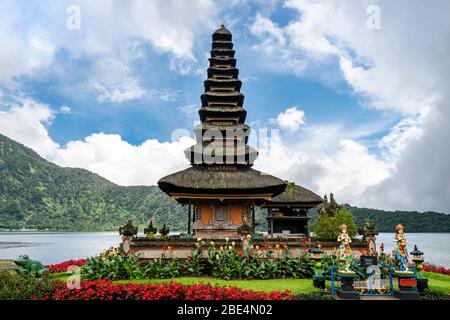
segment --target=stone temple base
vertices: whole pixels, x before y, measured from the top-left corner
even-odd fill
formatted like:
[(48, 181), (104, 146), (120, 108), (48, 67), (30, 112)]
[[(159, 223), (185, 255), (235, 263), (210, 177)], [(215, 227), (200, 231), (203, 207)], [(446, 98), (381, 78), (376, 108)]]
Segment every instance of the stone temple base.
[(424, 278), (418, 278), (417, 281), (417, 287), (419, 292), (423, 292), (424, 290), (428, 288), (428, 279)]
[(420, 296), (418, 292), (409, 291), (399, 290), (395, 290), (394, 292), (394, 296), (402, 300), (420, 300)]
[[(416, 287), (412, 286), (414, 282), (418, 283), (414, 274), (399, 274), (394, 273), (394, 276), (396, 276), (398, 280), (398, 285), (399, 289), (394, 291), (394, 296), (402, 300), (420, 300), (420, 296), (418, 292)], [(411, 282), (412, 282), (412, 285), (405, 285), (404, 281)]]
[(238, 240), (241, 238), (236, 230), (237, 229), (223, 230), (217, 230), (199, 229), (201, 230), (196, 230), (195, 238), (199, 237), (206, 240), (223, 239), (229, 238), (231, 240)]
[(354, 279), (357, 275), (340, 275), (341, 277), (341, 289), (337, 291), (337, 296), (342, 299), (344, 299), (359, 300), (360, 298), (359, 294), (355, 291), (353, 285)]
[[(142, 262), (152, 259), (164, 257), (169, 258), (173, 256), (179, 259), (185, 259), (191, 256), (191, 252), (196, 248), (197, 241), (197, 237), (201, 237), (204, 242), (203, 248), (204, 250), (203, 254), (206, 259), (207, 255), (207, 250), (211, 242), (214, 242), (215, 247), (219, 248), (226, 245), (230, 246), (234, 241), (236, 250), (242, 250), (242, 241), (231, 237), (227, 243), (225, 237), (221, 237), (206, 239), (196, 233), (195, 238), (189, 238), (171, 237), (167, 239), (149, 239), (145, 237), (140, 237), (128, 238), (122, 242), (123, 249), (127, 249), (126, 253), (134, 255)], [(261, 248), (267, 244), (273, 247), (277, 245), (285, 245), (291, 249), (293, 258), (300, 256), (309, 249), (309, 244), (304, 242), (304, 238), (292, 239), (294, 238), (263, 238), (261, 239), (253, 239), (252, 244)], [(356, 257), (360, 255), (360, 250), (366, 250), (367, 244), (363, 242), (359, 243), (355, 241), (353, 244), (353, 252)], [(318, 242), (322, 245), (321, 249), (327, 252), (333, 252), (335, 246), (335, 242)], [(166, 248), (171, 247), (170, 253)]]

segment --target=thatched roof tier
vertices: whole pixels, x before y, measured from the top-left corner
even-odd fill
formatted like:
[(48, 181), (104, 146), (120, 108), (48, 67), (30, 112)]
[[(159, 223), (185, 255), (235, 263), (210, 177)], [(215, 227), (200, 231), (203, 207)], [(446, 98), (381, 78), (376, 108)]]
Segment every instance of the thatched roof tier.
[(209, 67), (207, 70), (207, 77), (209, 78), (213, 78), (218, 76), (220, 77), (227, 76), (236, 79), (238, 78), (239, 71), (237, 68), (233, 67), (225, 68)]
[(225, 146), (219, 143), (210, 143), (204, 142), (195, 145), (185, 150), (185, 155), (192, 165), (199, 164), (223, 164), (228, 163), (227, 161), (233, 160), (235, 164), (238, 164), (252, 166), (258, 155), (258, 152), (250, 146), (242, 144), (238, 146)]
[(286, 187), (284, 192), (272, 198), (271, 202), (266, 202), (263, 207), (289, 207), (296, 208), (294, 207), (303, 208), (311, 208), (323, 202), (322, 198), (313, 192), (305, 188), (294, 183), (289, 182)]
[(221, 57), (226, 57), (233, 58), (235, 55), (235, 50), (226, 48), (215, 48), (210, 51), (211, 52), (211, 56), (216, 58)]
[(251, 130), (248, 125), (241, 123), (232, 124), (228, 125), (223, 124), (221, 125), (213, 125), (207, 122), (203, 122), (194, 128), (194, 132), (196, 137), (196, 141), (199, 142), (203, 141), (206, 142), (230, 139), (237, 141), (243, 141), (244, 138), (247, 145)]
[(205, 92), (212, 90), (214, 88), (231, 88), (235, 91), (240, 91), (242, 84), (241, 80), (235, 79), (218, 79), (208, 78), (208, 79), (204, 81)]
[(236, 67), (236, 59), (234, 58), (223, 57), (219, 58), (215, 57), (216, 58), (209, 58), (210, 65), (213, 67), (221, 68), (222, 67), (223, 69), (223, 66), (230, 67)]
[(222, 24), (219, 29), (218, 29), (213, 33), (212, 37), (213, 41), (219, 41), (217, 40), (227, 41), (231, 41), (232, 39), (232, 34), (229, 30), (225, 28), (223, 24)]
[(212, 49), (218, 48), (222, 48), (231, 49), (233, 48), (233, 43), (231, 41), (223, 40), (212, 41)]
[(279, 194), (286, 188), (286, 182), (278, 178), (247, 167), (231, 166), (194, 166), (189, 168), (164, 177), (158, 181), (158, 186), (165, 192), (169, 194), (176, 193), (194, 193), (217, 194), (237, 194), (241, 193), (250, 194)]
[(238, 118), (240, 123), (244, 123), (246, 118), (247, 111), (243, 108), (238, 106), (206, 106), (200, 108), (199, 113), (201, 121), (205, 121), (209, 118), (213, 118), (215, 117), (222, 118), (225, 116), (233, 118)]
[(242, 106), (244, 101), (244, 96), (242, 93), (235, 91), (208, 91), (201, 95), (201, 98), (202, 106), (206, 106), (212, 103), (215, 104), (222, 102), (233, 102), (238, 106)]

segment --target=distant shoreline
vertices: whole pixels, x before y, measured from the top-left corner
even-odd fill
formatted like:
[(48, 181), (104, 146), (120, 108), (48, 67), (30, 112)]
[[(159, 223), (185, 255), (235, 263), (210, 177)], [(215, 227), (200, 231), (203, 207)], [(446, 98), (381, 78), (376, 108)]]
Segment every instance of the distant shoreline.
[[(119, 235), (118, 230), (106, 230), (76, 231), (54, 230), (28, 230), (24, 231), (20, 230), (0, 230), (0, 234), (41, 234), (41, 233), (50, 234), (55, 233), (53, 234), (68, 233), (112, 233), (117, 232)], [(450, 232), (442, 232), (423, 231), (419, 232), (409, 232), (406, 234), (423, 234), (427, 233), (434, 234), (446, 234), (450, 233)], [(379, 231), (379, 233), (390, 233), (394, 234), (396, 232), (388, 231)], [(178, 234), (186, 231), (172, 231), (169, 233)], [(143, 235), (143, 233), (139, 232), (139, 235)]]

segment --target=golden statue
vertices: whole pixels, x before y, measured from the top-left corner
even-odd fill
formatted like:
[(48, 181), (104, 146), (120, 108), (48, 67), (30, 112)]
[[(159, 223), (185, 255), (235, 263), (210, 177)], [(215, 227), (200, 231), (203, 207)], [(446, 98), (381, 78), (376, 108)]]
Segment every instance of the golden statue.
[(337, 240), (340, 244), (338, 248), (338, 259), (340, 263), (340, 268), (338, 269), (338, 273), (345, 274), (355, 274), (355, 272), (351, 270), (351, 265), (354, 258), (352, 252), (350, 245), (351, 239), (347, 232), (347, 227), (344, 223), (340, 227), (340, 233)]

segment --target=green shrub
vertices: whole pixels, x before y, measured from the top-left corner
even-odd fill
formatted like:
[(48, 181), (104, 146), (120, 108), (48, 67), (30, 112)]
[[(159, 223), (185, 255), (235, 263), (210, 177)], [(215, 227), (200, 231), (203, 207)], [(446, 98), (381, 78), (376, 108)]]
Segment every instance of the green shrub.
[(421, 293), (421, 298), (424, 300), (450, 300), (450, 295), (442, 292), (430, 289), (425, 289), (424, 292)]
[(202, 256), (203, 252), (203, 248), (199, 245), (197, 248), (192, 251), (191, 256), (186, 259), (183, 265), (184, 268), (183, 273), (184, 275), (196, 277), (200, 276), (205, 272), (207, 268), (205, 259)]
[(151, 260), (146, 264), (139, 264), (137, 258), (133, 256), (125, 256), (117, 251), (103, 253), (99, 257), (89, 258), (86, 264), (81, 269), (81, 275), (83, 279), (88, 280), (104, 279), (115, 280), (142, 279), (161, 279), (174, 278), (183, 276), (196, 277), (204, 275), (208, 275), (221, 279), (265, 279), (288, 278), (307, 278), (312, 276), (313, 262), (308, 251), (303, 253), (301, 257), (292, 257), (291, 249), (279, 244), (273, 247), (268, 245), (263, 248), (254, 247), (251, 243), (243, 249), (236, 249), (234, 242), (227, 242), (225, 246), (217, 248), (212, 241), (207, 250), (207, 258), (203, 257), (204, 241), (198, 241), (189, 258), (183, 260), (177, 259), (171, 247), (165, 247), (161, 258)]
[(344, 207), (337, 212), (335, 216), (332, 216), (325, 213), (320, 214), (313, 225), (313, 229), (317, 236), (322, 239), (331, 240), (335, 241), (339, 234), (340, 230), (339, 228), (341, 224), (347, 224), (347, 231), (350, 236), (355, 236), (358, 230), (352, 214), (350, 210)]
[(138, 262), (137, 258), (134, 256), (125, 256), (119, 252), (115, 251), (116, 252), (106, 252), (97, 257), (88, 258), (87, 262), (81, 269), (81, 277), (86, 280), (94, 280), (101, 279), (116, 280), (137, 279), (141, 279), (145, 278), (145, 270)]
[(267, 246), (263, 252), (250, 245), (241, 253), (235, 250), (233, 243), (231, 246), (227, 245), (218, 249), (213, 246), (208, 247), (208, 262), (211, 272), (211, 276), (218, 278), (227, 280), (232, 279), (264, 279), (287, 278), (304, 278), (312, 276), (312, 270), (313, 262), (310, 257), (309, 253), (305, 253), (300, 257), (291, 257), (291, 249), (278, 245), (272, 248)]
[(46, 276), (39, 278), (32, 276), (25, 276), (19, 275), (15, 273), (9, 272), (0, 272), (0, 300), (28, 300), (34, 298), (42, 298), (48, 295), (50, 295), (54, 287), (54, 283)]

